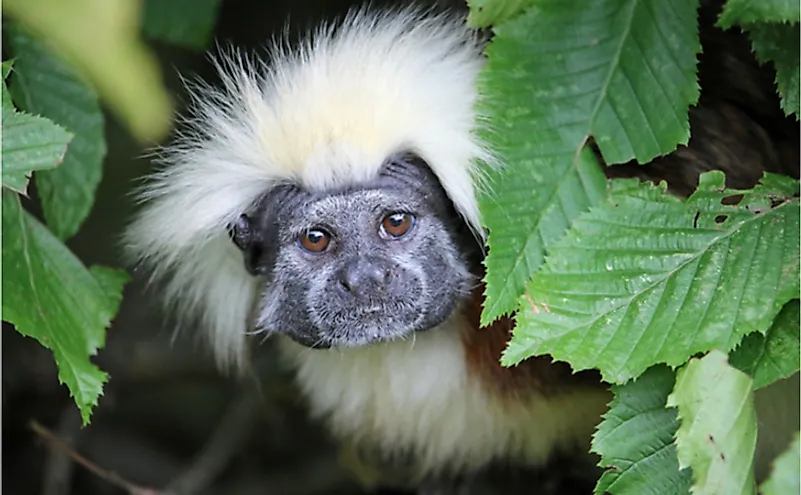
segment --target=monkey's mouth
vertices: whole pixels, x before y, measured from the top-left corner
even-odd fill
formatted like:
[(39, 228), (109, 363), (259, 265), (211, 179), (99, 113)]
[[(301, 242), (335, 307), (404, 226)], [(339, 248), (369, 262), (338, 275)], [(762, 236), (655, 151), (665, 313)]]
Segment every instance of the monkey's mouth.
[(420, 323), (425, 311), (407, 308), (403, 311), (388, 311), (387, 307), (379, 305), (359, 308), (329, 314), (325, 320), (317, 315), (310, 315), (309, 319), (312, 324), (302, 331), (293, 331), (287, 332), (289, 337), (298, 343), (311, 348), (354, 348), (409, 338), (413, 333), (424, 329)]
[(349, 335), (328, 335), (324, 334), (315, 336), (308, 334), (301, 334), (293, 333), (288, 335), (291, 339), (300, 344), (313, 349), (325, 349), (338, 348), (342, 349), (366, 347), (372, 345), (378, 345), (397, 340), (405, 340), (415, 331), (400, 331), (396, 330), (388, 332), (373, 330), (354, 331)]
[(313, 349), (342, 348), (353, 348), (408, 338), (415, 332), (425, 330), (425, 317), (427, 310), (413, 298), (381, 297), (371, 300), (365, 300), (358, 304), (345, 304), (341, 300), (323, 299), (321, 304), (310, 304), (292, 309), (290, 301), (262, 299), (257, 307), (253, 325), (254, 332), (266, 335), (281, 334), (306, 347)]

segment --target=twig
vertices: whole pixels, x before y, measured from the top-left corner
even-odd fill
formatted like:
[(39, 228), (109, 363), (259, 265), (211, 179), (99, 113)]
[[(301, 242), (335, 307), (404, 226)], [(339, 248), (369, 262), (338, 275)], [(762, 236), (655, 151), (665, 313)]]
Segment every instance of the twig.
[(107, 471), (101, 468), (86, 458), (76, 452), (48, 429), (36, 421), (31, 419), (29, 426), (32, 430), (52, 447), (62, 451), (79, 464), (100, 478), (115, 486), (124, 490), (130, 495), (162, 495), (160, 491), (150, 488), (141, 487), (125, 480), (116, 473)]
[[(70, 457), (60, 450), (50, 448), (43, 470), (42, 495), (69, 495), (75, 464)], [(56, 432), (63, 443), (73, 449), (78, 448), (82, 432), (80, 412), (71, 402), (62, 411)]]

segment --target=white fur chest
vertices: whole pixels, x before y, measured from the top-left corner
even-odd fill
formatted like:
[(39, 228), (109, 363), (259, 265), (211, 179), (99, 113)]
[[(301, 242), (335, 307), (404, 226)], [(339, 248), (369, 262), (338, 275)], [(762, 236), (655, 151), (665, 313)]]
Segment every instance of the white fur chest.
[(495, 459), (514, 459), (538, 465), (555, 449), (580, 447), (586, 453), (594, 426), (599, 420), (608, 399), (607, 393), (585, 391), (546, 397), (533, 393), (515, 400), (500, 398), (487, 389), (482, 381), (468, 373), (458, 326), (464, 322), (459, 318), (408, 340), (355, 349), (310, 350), (282, 337), (280, 348), (296, 369), (298, 381), (309, 402), (314, 416), (325, 418), (335, 435), (381, 448), (384, 452), (405, 452), (413, 454), (422, 473), (476, 469)]

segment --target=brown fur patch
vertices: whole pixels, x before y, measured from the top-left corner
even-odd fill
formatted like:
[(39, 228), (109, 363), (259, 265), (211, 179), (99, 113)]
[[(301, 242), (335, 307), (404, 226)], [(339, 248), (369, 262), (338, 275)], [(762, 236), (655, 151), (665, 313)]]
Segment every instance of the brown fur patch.
[(484, 285), (482, 284), (473, 291), (471, 299), (464, 307), (464, 313), (470, 323), (469, 329), (462, 334), (462, 341), (465, 349), (468, 368), (472, 375), (485, 382), (489, 389), (512, 398), (532, 392), (536, 392), (547, 395), (554, 395), (581, 386), (600, 385), (600, 375), (594, 371), (584, 371), (574, 374), (568, 364), (563, 362), (555, 362), (548, 356), (532, 357), (513, 367), (503, 367), (500, 363), (500, 357), (510, 338), (515, 324), (514, 318), (503, 316), (487, 327), (480, 327), (480, 315), (484, 300)]

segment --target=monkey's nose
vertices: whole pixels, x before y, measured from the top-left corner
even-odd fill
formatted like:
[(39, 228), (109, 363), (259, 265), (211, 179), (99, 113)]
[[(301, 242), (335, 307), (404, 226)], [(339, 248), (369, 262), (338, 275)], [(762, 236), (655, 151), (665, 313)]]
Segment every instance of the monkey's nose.
[(381, 293), (386, 290), (391, 277), (391, 272), (389, 268), (385, 263), (378, 260), (354, 260), (347, 263), (342, 269), (339, 274), (339, 284), (346, 291), (358, 297), (364, 297), (372, 294)]

